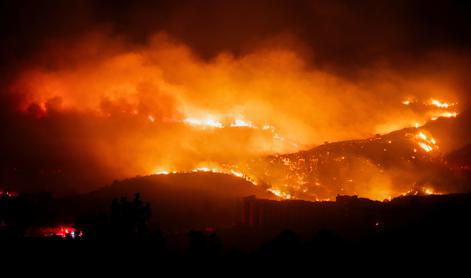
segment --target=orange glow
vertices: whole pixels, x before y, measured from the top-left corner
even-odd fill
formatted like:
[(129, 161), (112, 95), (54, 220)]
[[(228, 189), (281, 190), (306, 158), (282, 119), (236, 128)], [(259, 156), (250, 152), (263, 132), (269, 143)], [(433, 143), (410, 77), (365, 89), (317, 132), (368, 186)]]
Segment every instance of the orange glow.
[(431, 104), (439, 108), (448, 108), (452, 106), (454, 106), (454, 104), (451, 104), (437, 100), (432, 98), (431, 100)]
[(444, 194), (434, 190), (433, 188), (429, 187), (421, 187), (419, 188), (411, 189), (399, 195), (401, 196), (420, 195), (439, 195)]
[(457, 112), (446, 112), (440, 115), (442, 117), (450, 118), (455, 117), (457, 116)]
[(177, 171), (173, 170), (173, 171), (163, 169), (159, 169), (153, 172), (152, 174), (159, 175), (165, 175), (183, 173), (189, 173), (193, 172), (194, 173), (201, 172), (212, 173), (216, 173), (230, 175), (240, 178), (241, 178), (257, 186), (257, 182), (253, 179), (251, 178), (247, 175), (241, 172), (234, 169), (219, 167), (213, 167), (203, 166), (201, 167), (193, 168), (193, 169), (186, 171)]
[(201, 119), (191, 118), (185, 118), (183, 121), (187, 124), (193, 126), (201, 127), (206, 128), (223, 128), (223, 124), (220, 122), (212, 118)]
[(192, 169), (191, 172), (204, 172), (217, 173), (231, 175), (236, 177), (241, 178), (255, 185), (259, 185), (258, 184), (255, 180), (256, 179), (251, 178), (247, 175), (239, 171), (233, 169), (229, 169), (220, 167), (197, 167), (199, 168)]
[(428, 136), (422, 131), (421, 131), (416, 135), (416, 139), (418, 140), (417, 144), (426, 152), (430, 152), (434, 150), (438, 149), (437, 143), (435, 139), (433, 137), (429, 136)]
[(247, 127), (254, 128), (254, 125), (252, 123), (244, 121), (244, 120), (239, 119), (235, 119), (233, 123), (230, 124), (231, 127)]
[(457, 103), (449, 103), (440, 101), (434, 98), (431, 98), (430, 101), (420, 103), (415, 100), (407, 99), (401, 102), (403, 105), (409, 106), (413, 104), (418, 107), (428, 112), (424, 113), (429, 117), (424, 120), (426, 121), (417, 121), (412, 125), (417, 128), (425, 124), (427, 120), (434, 121), (440, 118), (452, 118), (457, 117), (458, 113), (454, 109)]
[(271, 188), (267, 190), (272, 193), (276, 196), (283, 199), (290, 199), (293, 197), (288, 193), (284, 192), (281, 190), (273, 188)]
[(428, 188), (424, 188), (424, 193), (427, 195), (431, 195), (436, 193), (432, 190), (434, 189)]
[[(151, 173), (159, 175), (194, 172), (222, 173), (245, 179), (254, 184), (265, 184), (274, 195), (285, 199), (296, 198), (314, 200), (333, 198), (338, 194), (357, 194), (379, 200), (383, 200), (405, 190), (395, 189), (392, 179), (380, 163), (357, 156), (326, 152), (314, 157), (282, 157), (287, 155), (309, 150), (328, 142), (368, 138), (413, 126), (419, 128), (432, 119), (457, 117), (458, 113), (454, 103), (443, 101), (458, 99), (453, 84), (434, 75), (415, 72), (411, 76), (385, 68), (366, 69), (353, 80), (309, 63), (305, 53), (295, 47), (260, 47), (240, 55), (223, 52), (210, 59), (199, 58), (190, 48), (161, 33), (153, 36), (146, 45), (132, 46), (102, 34), (82, 38), (71, 53), (57, 59), (53, 51), (44, 53), (47, 58), (51, 55), (50, 66), (29, 68), (19, 73), (11, 84), (10, 93), (18, 97), (17, 109), (21, 114), (34, 120), (57, 117), (57, 127), (67, 150), (80, 150), (79, 157), (103, 167), (103, 175), (109, 180)], [(409, 143), (428, 153), (438, 149), (437, 140), (421, 131)], [(378, 148), (386, 156), (395, 149), (396, 141), (387, 140), (388, 145)], [(329, 160), (328, 166), (322, 164), (324, 158)]]
[(172, 173), (172, 172), (165, 170), (158, 170), (153, 174), (158, 175), (167, 175), (171, 173)]
[(244, 177), (244, 174), (240, 172), (238, 172), (234, 170), (230, 170), (231, 174), (232, 174), (237, 177), (241, 177), (240, 178)]

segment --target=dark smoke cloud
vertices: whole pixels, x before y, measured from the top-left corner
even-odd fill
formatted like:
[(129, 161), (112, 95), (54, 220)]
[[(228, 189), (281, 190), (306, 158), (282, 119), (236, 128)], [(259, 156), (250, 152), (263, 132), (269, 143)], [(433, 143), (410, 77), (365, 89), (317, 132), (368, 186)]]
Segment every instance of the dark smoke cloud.
[(188, 45), (203, 57), (209, 58), (225, 50), (240, 54), (263, 40), (284, 32), (292, 34), (301, 39), (315, 55), (316, 60), (343, 67), (352, 66), (400, 56), (412, 57), (435, 50), (448, 49), (467, 52), (471, 43), (468, 33), (471, 19), (470, 15), (471, 5), (468, 1), (422, 1), (418, 0), (380, 1), (371, 0), (361, 1), (335, 1), (235, 0), (221, 1), (213, 0), (199, 1), (195, 0), (179, 1), (72, 0), (67, 2), (56, 0), (28, 1), (6, 1), (1, 3), (2, 58), (27, 58), (46, 42), (50, 40), (74, 37), (78, 34), (99, 28), (110, 29), (116, 34), (136, 42), (144, 42), (151, 35), (160, 31), (166, 31)]

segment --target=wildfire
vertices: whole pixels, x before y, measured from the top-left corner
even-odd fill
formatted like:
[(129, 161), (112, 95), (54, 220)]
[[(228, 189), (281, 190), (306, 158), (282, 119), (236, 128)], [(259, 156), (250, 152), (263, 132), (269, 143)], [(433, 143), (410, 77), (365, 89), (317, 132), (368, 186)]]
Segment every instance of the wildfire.
[(244, 177), (244, 174), (240, 172), (238, 172), (234, 170), (231, 169), (230, 171), (232, 175), (233, 173), (233, 175), (241, 178)]
[[(458, 103), (450, 103), (444, 102), (434, 98), (433, 98), (426, 102), (422, 102), (421, 104), (423, 108), (429, 111), (425, 114), (428, 116), (425, 121), (417, 122), (414, 123), (415, 128), (418, 128), (426, 123), (426, 120), (434, 121), (440, 118), (454, 118), (458, 116), (458, 112), (453, 109)], [(408, 106), (416, 103), (416, 100), (407, 99), (403, 101), (402, 100), (402, 104)]]
[[(37, 135), (37, 142), (59, 142), (39, 154), (47, 154), (51, 151), (81, 150), (77, 157), (94, 163), (72, 163), (79, 165), (97, 165), (107, 178), (116, 176), (120, 178), (151, 172), (155, 166), (165, 166), (152, 172), (157, 175), (199, 172), (221, 173), (244, 179), (254, 184), (261, 183), (272, 186), (271, 192), (281, 198), (296, 198), (335, 197), (336, 184), (342, 179), (342, 192), (355, 193), (351, 189), (369, 182), (372, 170), (378, 173), (374, 178), (383, 179), (381, 163), (353, 160), (329, 151), (312, 157), (274, 163), (271, 171), (264, 161), (251, 162), (261, 157), (301, 152), (327, 141), (336, 142), (370, 134), (380, 125), (387, 125), (389, 131), (398, 130), (415, 123), (416, 129), (411, 137), (430, 119), (456, 117), (455, 104), (447, 100), (452, 94), (428, 95), (424, 98), (409, 96), (405, 99), (397, 98), (396, 88), (424, 96), (432, 88), (437, 92), (449, 92), (451, 88), (432, 78), (424, 84), (414, 81), (405, 83), (388, 75), (352, 81), (328, 71), (309, 67), (305, 64), (303, 53), (297, 53), (289, 48), (265, 48), (241, 56), (222, 53), (212, 60), (198, 59), (189, 47), (159, 35), (138, 50), (117, 42), (116, 51), (108, 51), (110, 43), (92, 38), (84, 50), (75, 49), (70, 58), (89, 57), (71, 65), (63, 59), (30, 69), (13, 76), (10, 92), (19, 102), (16, 108), (36, 127), (35, 117), (28, 117), (42, 111), (51, 118), (38, 123), (41, 128), (34, 128), (32, 135)], [(413, 142), (415, 149), (429, 153), (438, 148), (436, 140), (420, 131)], [(351, 177), (337, 175), (338, 179), (325, 178), (332, 169), (349, 170), (358, 166), (363, 174)], [(388, 155), (394, 152), (395, 143), (391, 148), (380, 148)], [(368, 197), (378, 196), (368, 190), (358, 192)], [(61, 166), (70, 162), (65, 159), (57, 162)], [(376, 93), (385, 90), (386, 99)], [(371, 184), (380, 184), (384, 181), (371, 180)], [(78, 127), (76, 131), (68, 132), (71, 126)], [(411, 113), (403, 113), (404, 104)]]
[(241, 178), (255, 185), (259, 184), (256, 181), (256, 180), (241, 172), (230, 168), (216, 167), (199, 167), (191, 170), (191, 172), (204, 172), (217, 173), (235, 176), (236, 177)]
[(417, 103), (417, 99), (413, 97), (410, 97), (408, 98), (401, 102), (403, 103), (401, 104), (408, 105), (406, 106)]
[(450, 110), (457, 104), (455, 103), (448, 103), (440, 101), (436, 99), (431, 99), (429, 104), (439, 109), (440, 111), (435, 112), (432, 117), (431, 120), (436, 120), (441, 117), (446, 118), (453, 118), (457, 116), (459, 114), (455, 111)]
[(148, 120), (153, 123), (155, 122), (155, 117), (151, 115), (148, 115)]
[(212, 118), (201, 119), (193, 118), (186, 118), (182, 121), (187, 124), (193, 126), (195, 126), (205, 128), (222, 128), (225, 126), (220, 122)]
[(274, 127), (270, 125), (264, 125), (261, 127), (258, 126), (249, 121), (239, 118), (235, 118), (232, 122), (228, 123), (227, 121), (223, 121), (216, 119), (220, 117), (211, 116), (207, 116), (209, 117), (202, 119), (200, 118), (188, 117), (182, 120), (184, 123), (191, 126), (205, 128), (216, 128), (239, 127), (243, 127), (260, 130), (269, 130), (274, 132)]
[(162, 170), (158, 170), (153, 174), (158, 175), (168, 175), (172, 173), (178, 173), (175, 171)]
[(275, 188), (271, 188), (267, 190), (272, 193), (276, 196), (283, 199), (290, 199), (293, 197), (288, 193), (284, 192), (281, 190)]
[(446, 109), (455, 105), (454, 103), (451, 104), (437, 100), (432, 98), (430, 101), (430, 104), (439, 108), (444, 108)]
[(411, 189), (399, 195), (401, 196), (420, 195), (439, 195), (444, 194), (434, 190), (433, 188), (429, 187), (420, 187), (422, 188)]
[(445, 112), (439, 116), (449, 118), (455, 117), (459, 114), (456, 112)]
[(240, 119), (235, 119), (233, 123), (230, 124), (230, 127), (244, 127), (255, 128), (255, 126), (250, 122), (245, 121)]
[(434, 121), (438, 119), (439, 118), (453, 118), (457, 117), (458, 113), (456, 112), (440, 112), (436, 114), (436, 116), (431, 117), (431, 120)]
[(222, 172), (218, 169), (214, 168), (213, 169), (208, 167), (198, 167), (200, 168), (196, 168), (191, 171), (194, 172), (207, 172), (216, 173), (220, 173)]
[(203, 118), (187, 117), (182, 122), (190, 126), (197, 127), (204, 129), (209, 129), (214, 128), (218, 129), (229, 128), (249, 128), (255, 130), (270, 132), (272, 135), (273, 140), (283, 142), (287, 146), (293, 147), (298, 150), (299, 146), (298, 143), (288, 140), (283, 136), (276, 132), (274, 125), (264, 124), (260, 126), (250, 121), (245, 120), (242, 118), (236, 118), (230, 122), (218, 119), (227, 119), (223, 116), (208, 116), (207, 118)]
[(438, 148), (436, 140), (432, 137), (431, 136), (427, 136), (423, 131), (421, 131), (416, 135), (416, 139), (418, 140), (417, 144), (426, 152), (430, 152)]
[(241, 178), (255, 185), (257, 185), (258, 184), (256, 180), (241, 172), (232, 168), (216, 167), (202, 166), (204, 167), (200, 167), (194, 168), (188, 171), (176, 171), (174, 170), (172, 171), (160, 168), (153, 173), (153, 174), (158, 175), (166, 175), (182, 173), (196, 173), (200, 172), (207, 173), (216, 173), (230, 175), (240, 178)]

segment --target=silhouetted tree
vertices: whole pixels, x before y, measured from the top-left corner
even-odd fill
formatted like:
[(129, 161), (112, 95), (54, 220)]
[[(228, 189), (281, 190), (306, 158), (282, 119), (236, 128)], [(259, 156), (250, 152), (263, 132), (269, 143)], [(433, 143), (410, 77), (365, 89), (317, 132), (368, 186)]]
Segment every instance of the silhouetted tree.
[(150, 203), (144, 204), (140, 197), (140, 193), (135, 193), (133, 201), (128, 201), (126, 197), (121, 197), (119, 201), (116, 199), (113, 200), (111, 206), (111, 213), (110, 220), (112, 236), (118, 239), (142, 239), (146, 237), (148, 233), (148, 226), (151, 213)]
[(115, 198), (111, 201), (110, 211), (110, 215), (101, 214), (83, 217), (84, 216), (76, 218), (75, 227), (79, 233), (82, 230), (84, 239), (105, 240), (109, 239), (120, 240), (150, 239), (148, 226), (151, 215), (151, 208), (149, 203), (144, 203), (141, 198), (139, 193), (136, 193), (132, 201), (128, 201), (127, 197)]

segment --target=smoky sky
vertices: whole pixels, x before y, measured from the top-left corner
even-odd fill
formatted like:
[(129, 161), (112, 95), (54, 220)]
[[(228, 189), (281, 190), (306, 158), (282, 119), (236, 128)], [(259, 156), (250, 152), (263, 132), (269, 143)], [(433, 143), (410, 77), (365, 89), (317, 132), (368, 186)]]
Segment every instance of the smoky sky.
[(2, 48), (1, 53), (3, 61), (16, 62), (27, 60), (48, 41), (72, 37), (84, 32), (101, 28), (134, 42), (144, 42), (150, 35), (159, 31), (165, 31), (187, 44), (202, 57), (209, 58), (222, 51), (230, 51), (237, 54), (249, 50), (259, 42), (279, 33), (288, 33), (300, 39), (319, 64), (346, 71), (352, 67), (375, 61), (380, 57), (394, 62), (396, 57), (416, 57), (434, 50), (452, 50), (458, 52), (467, 52), (470, 46), (471, 4), (467, 1), (419, 1), (415, 0), (383, 1), (337, 1), (235, 0), (219, 1), (215, 0), (197, 1), (145, 1), (103, 0), (99, 1), (83, 0), (60, 1), (56, 0), (30, 1), (8, 1), (2, 1), (1, 8)]
[[(202, 69), (214, 71), (211, 81), (218, 85), (218, 73), (228, 66), (238, 79), (251, 80), (250, 71), (254, 67), (254, 80), (278, 65), (290, 66), (294, 60), (290, 80), (312, 88), (316, 83), (302, 82), (310, 78), (327, 82), (320, 90), (332, 84), (340, 88), (332, 92), (344, 98), (360, 98), (361, 119), (370, 118), (365, 108), (370, 104), (382, 105), (381, 97), (375, 98), (371, 92), (365, 93), (365, 99), (361, 100), (361, 91), (370, 87), (382, 89), (382, 77), (431, 73), (435, 76), (450, 72), (462, 104), (468, 102), (471, 40), (471, 1), (367, 0), (363, 1), (253, 0), (178, 0), (153, 1), (93, 0), (38, 0), (34, 1), (4, 0), (0, 3), (0, 140), (0, 185), (25, 186), (49, 189), (62, 186), (68, 189), (74, 188), (74, 183), (104, 184), (116, 177), (123, 177), (123, 168), (95, 159), (96, 153), (84, 151), (99, 144), (109, 146), (122, 135), (123, 126), (121, 119), (101, 120), (78, 111), (52, 112), (46, 118), (38, 120), (33, 117), (35, 106), (30, 107), (32, 114), (18, 114), (16, 105), (23, 96), (9, 92), (10, 85), (27, 70), (39, 68), (44, 72), (57, 74), (57, 80), (84, 75), (84, 80), (91, 83), (97, 81), (91, 72), (103, 61), (113, 60), (113, 47), (126, 49), (125, 54), (135, 54), (135, 49), (146, 49), (150, 52), (157, 47), (148, 46), (151, 37), (163, 32), (171, 39), (156, 39), (173, 47), (183, 45), (191, 50), (176, 54), (185, 57), (179, 66), (189, 72)], [(95, 65), (75, 63), (76, 54), (69, 48), (92, 32), (103, 34), (105, 43), (98, 43), (100, 52)], [(276, 46), (296, 52), (299, 56), (286, 58), (286, 63), (273, 62), (271, 54)], [(162, 130), (140, 132), (145, 124), (139, 124), (139, 132), (132, 128), (136, 134), (162, 136), (171, 132)], [(160, 98), (171, 100), (156, 104), (173, 111), (172, 97), (162, 93)], [(137, 70), (147, 69), (147, 64), (131, 55), (129, 61), (134, 62)], [(404, 78), (400, 77), (406, 88), (415, 88), (415, 76)], [(388, 95), (384, 97), (384, 105), (391, 103), (396, 94), (388, 87)], [(351, 117), (343, 117), (339, 126), (352, 126)], [(204, 79), (204, 74), (197, 74), (192, 81), (199, 90), (199, 79)], [(394, 74), (375, 72), (385, 64)], [(305, 96), (299, 92), (298, 96), (308, 99), (327, 99), (320, 96)], [(312, 113), (306, 108), (302, 116), (292, 117), (298, 120)], [(221, 53), (230, 53), (230, 58), (217, 60)], [(329, 99), (329, 103), (343, 102), (334, 95)], [(376, 82), (364, 81), (367, 75), (375, 76)], [(267, 61), (268, 66), (257, 68), (261, 61)], [(306, 73), (305, 67), (315, 69), (314, 74)], [(173, 78), (179, 79), (178, 70), (174, 70)], [(79, 128), (94, 132), (76, 132)], [(119, 148), (127, 145), (127, 141), (119, 143)], [(190, 100), (194, 96), (188, 93), (185, 100)], [(318, 129), (330, 127), (319, 123)], [(169, 65), (152, 68), (157, 71)], [(238, 99), (236, 94), (228, 94), (231, 98)], [(119, 149), (110, 146), (110, 153)], [(106, 156), (107, 162), (116, 160)], [(269, 44), (270, 51), (263, 50)], [(56, 55), (62, 59), (50, 59)]]

